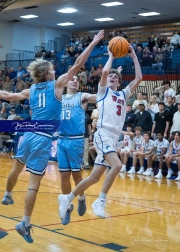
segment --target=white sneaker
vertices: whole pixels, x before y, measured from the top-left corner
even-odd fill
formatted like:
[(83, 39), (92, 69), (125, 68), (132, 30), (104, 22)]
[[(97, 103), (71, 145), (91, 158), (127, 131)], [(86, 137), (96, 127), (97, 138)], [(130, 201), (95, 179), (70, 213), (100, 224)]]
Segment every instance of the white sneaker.
[(179, 181), (180, 181), (180, 173), (176, 179), (174, 180)]
[(161, 172), (157, 172), (159, 173), (155, 176), (154, 177), (158, 179), (161, 179), (163, 177)]
[(105, 213), (104, 209), (106, 205), (106, 200), (104, 200), (99, 198), (97, 199), (92, 203), (92, 207), (95, 214), (96, 215), (101, 218), (105, 218)]
[(125, 167), (121, 167), (123, 168), (119, 171), (122, 173), (125, 172), (126, 174), (126, 168)]
[(149, 169), (146, 173), (146, 176), (154, 176), (154, 172), (153, 171)]
[(141, 167), (137, 173), (138, 174), (142, 174), (144, 171), (144, 167)]
[(134, 167), (130, 167), (132, 168), (126, 173), (131, 174), (135, 174), (135, 168)]
[(58, 201), (60, 206), (59, 209), (59, 213), (60, 217), (62, 220), (65, 219), (67, 211), (69, 207), (69, 203), (70, 203), (67, 197), (67, 195), (62, 195), (61, 193), (58, 197)]
[(146, 176), (147, 175), (148, 175), (150, 169), (148, 167), (147, 170), (145, 172), (141, 173)]
[(166, 177), (168, 179), (170, 179), (173, 173), (174, 172), (170, 169), (168, 169), (168, 173)]

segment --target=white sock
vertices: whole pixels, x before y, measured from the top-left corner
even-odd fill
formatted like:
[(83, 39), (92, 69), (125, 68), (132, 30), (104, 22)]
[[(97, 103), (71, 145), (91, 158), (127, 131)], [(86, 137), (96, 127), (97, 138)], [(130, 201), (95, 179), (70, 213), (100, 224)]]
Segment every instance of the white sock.
[(124, 167), (126, 170), (126, 165), (123, 164), (122, 166), (122, 170)]
[(135, 167), (133, 166), (130, 168), (133, 170), (135, 170)]
[(178, 175), (180, 175), (180, 171), (178, 171)]
[(12, 192), (5, 191), (5, 196), (7, 196), (12, 197)]
[(67, 197), (70, 203), (75, 197), (75, 196), (71, 191), (71, 193), (67, 195)]
[(140, 166), (140, 169), (144, 169), (143, 165), (141, 168)]
[(85, 195), (81, 196), (78, 196), (78, 198), (81, 202), (82, 201), (85, 199)]
[(106, 193), (100, 192), (99, 198), (105, 200), (106, 198)]
[(159, 169), (158, 173), (162, 173), (162, 169), (159, 168)]
[(31, 226), (30, 225), (30, 216), (25, 216), (24, 214), (23, 219), (24, 223), (25, 221), (25, 227)]
[(153, 168), (150, 168), (150, 171), (153, 171)]

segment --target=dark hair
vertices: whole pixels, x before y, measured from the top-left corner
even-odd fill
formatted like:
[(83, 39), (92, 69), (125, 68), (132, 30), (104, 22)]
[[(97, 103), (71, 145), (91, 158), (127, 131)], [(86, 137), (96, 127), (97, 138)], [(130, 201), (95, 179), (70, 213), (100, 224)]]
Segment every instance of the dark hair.
[(157, 103), (159, 104), (157, 105), (164, 105), (165, 108), (165, 103), (161, 101)]
[(170, 83), (171, 84), (169, 80), (165, 79), (167, 80), (163, 80), (162, 85), (169, 84), (170, 87)]
[(128, 106), (132, 108), (132, 105), (131, 104), (127, 104), (126, 107)]
[(172, 133), (174, 133), (174, 137), (177, 133), (179, 137), (180, 135), (180, 131), (176, 131)]
[(157, 131), (156, 135), (159, 134), (161, 134), (163, 137), (164, 133), (161, 131)]
[(150, 137), (150, 135), (148, 131), (144, 131), (143, 134), (143, 135), (146, 134)]
[(126, 128), (129, 127), (133, 128), (132, 125), (133, 124), (128, 124), (127, 123)]

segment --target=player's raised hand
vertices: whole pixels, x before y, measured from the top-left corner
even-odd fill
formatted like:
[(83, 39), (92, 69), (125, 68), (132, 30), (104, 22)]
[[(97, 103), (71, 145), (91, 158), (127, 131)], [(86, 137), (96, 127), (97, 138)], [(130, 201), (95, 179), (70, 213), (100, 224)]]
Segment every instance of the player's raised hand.
[(94, 36), (94, 37), (93, 41), (92, 41), (95, 45), (99, 43), (99, 41), (103, 39), (104, 35), (104, 30), (100, 30), (98, 34)]
[(134, 50), (130, 44), (129, 46), (129, 53), (128, 54), (132, 59), (136, 57), (136, 54)]

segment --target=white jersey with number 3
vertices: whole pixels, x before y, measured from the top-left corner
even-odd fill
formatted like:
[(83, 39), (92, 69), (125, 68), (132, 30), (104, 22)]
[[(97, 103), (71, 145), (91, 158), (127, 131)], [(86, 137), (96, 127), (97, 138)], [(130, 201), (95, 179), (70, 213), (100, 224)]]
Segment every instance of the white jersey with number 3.
[(126, 99), (131, 95), (129, 86), (128, 86), (124, 89), (121, 91), (114, 91), (110, 89), (110, 88), (106, 86), (104, 87), (99, 86), (98, 89), (97, 98), (98, 106), (99, 116), (97, 124), (97, 128), (102, 128), (109, 131), (109, 132), (119, 136), (122, 130), (124, 124), (126, 113)]

